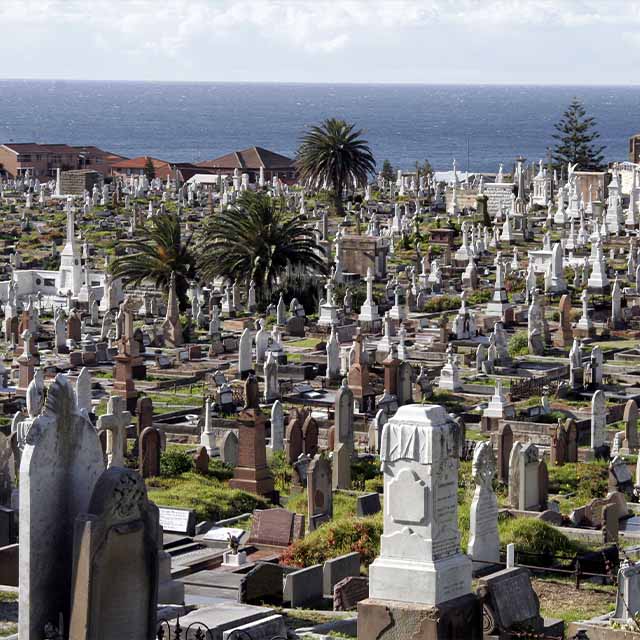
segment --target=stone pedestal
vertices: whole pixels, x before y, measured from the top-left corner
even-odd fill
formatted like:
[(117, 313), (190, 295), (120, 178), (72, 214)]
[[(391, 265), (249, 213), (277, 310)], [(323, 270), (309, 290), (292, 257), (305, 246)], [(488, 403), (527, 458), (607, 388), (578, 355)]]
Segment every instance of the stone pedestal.
[(138, 394), (133, 380), (132, 365), (134, 360), (131, 356), (124, 354), (120, 354), (115, 357), (113, 393), (126, 399), (126, 409), (132, 413), (136, 412)]
[(358, 603), (358, 640), (397, 640), (401, 639), (422, 640), (482, 640), (482, 610), (478, 598), (472, 593), (434, 606), (369, 598)]
[(239, 445), (238, 460), (234, 472), (234, 476), (229, 483), (230, 488), (239, 489), (270, 498), (274, 497), (274, 482), (267, 465), (266, 456), (265, 417), (258, 411), (254, 409), (246, 409), (238, 416), (239, 428), (238, 433)]

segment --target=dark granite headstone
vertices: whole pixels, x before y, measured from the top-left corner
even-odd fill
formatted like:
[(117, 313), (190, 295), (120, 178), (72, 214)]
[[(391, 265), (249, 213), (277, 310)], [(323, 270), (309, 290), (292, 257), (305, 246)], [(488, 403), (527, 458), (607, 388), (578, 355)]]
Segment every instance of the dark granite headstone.
[(356, 508), (357, 510), (356, 515), (359, 517), (364, 517), (376, 514), (381, 510), (380, 495), (376, 492), (367, 494), (357, 497)]
[(257, 510), (253, 512), (253, 523), (248, 543), (261, 544), (269, 546), (286, 547), (296, 540), (304, 536), (304, 516), (280, 508)]
[(358, 602), (369, 597), (369, 581), (367, 577), (361, 577), (351, 576), (341, 580), (334, 586), (333, 595), (333, 607), (335, 611), (347, 611), (355, 609)]

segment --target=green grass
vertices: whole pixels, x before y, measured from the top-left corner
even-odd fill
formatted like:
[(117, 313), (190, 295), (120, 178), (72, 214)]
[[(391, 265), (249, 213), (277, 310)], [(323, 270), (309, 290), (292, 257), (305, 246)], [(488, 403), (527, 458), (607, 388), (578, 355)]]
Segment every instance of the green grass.
[(572, 494), (571, 496), (559, 498), (561, 512), (568, 515), (572, 510), (579, 506), (583, 506), (595, 497), (606, 495), (607, 491), (608, 470), (605, 462), (593, 462), (570, 463), (560, 466), (548, 465), (549, 479), (549, 493)]
[(286, 342), (286, 346), (288, 347), (311, 348), (315, 349), (321, 341), (320, 339), (312, 338), (307, 338), (288, 342)]
[(160, 506), (181, 507), (195, 510), (197, 520), (218, 520), (232, 517), (258, 509), (268, 508), (268, 503), (264, 498), (243, 491), (230, 488), (215, 478), (200, 475), (193, 472), (186, 472), (177, 477), (167, 478), (147, 478), (148, 498)]
[[(337, 492), (333, 494), (333, 512), (335, 520), (354, 518), (356, 513), (356, 502), (357, 500), (355, 495), (341, 492)], [(306, 491), (290, 496), (287, 503), (287, 509), (293, 512), (303, 514), (307, 514), (307, 492)]]

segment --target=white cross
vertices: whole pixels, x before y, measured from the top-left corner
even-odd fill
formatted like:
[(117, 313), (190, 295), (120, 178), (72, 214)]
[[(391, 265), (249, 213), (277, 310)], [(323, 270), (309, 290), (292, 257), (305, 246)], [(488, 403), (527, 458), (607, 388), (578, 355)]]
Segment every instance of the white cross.
[(124, 410), (126, 404), (125, 399), (119, 396), (113, 395), (109, 398), (107, 413), (99, 417), (97, 421), (97, 428), (98, 432), (107, 431), (107, 467), (124, 467), (124, 458), (127, 436), (127, 428), (131, 423), (131, 412)]

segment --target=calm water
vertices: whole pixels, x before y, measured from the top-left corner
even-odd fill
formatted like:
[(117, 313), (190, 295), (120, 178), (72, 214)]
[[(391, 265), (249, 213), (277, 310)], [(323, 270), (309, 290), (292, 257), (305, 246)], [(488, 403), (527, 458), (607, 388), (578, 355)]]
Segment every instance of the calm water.
[(544, 157), (556, 122), (574, 94), (583, 100), (589, 113), (596, 117), (608, 160), (626, 159), (628, 136), (640, 130), (640, 87), (542, 87), (403, 85), (340, 85), (28, 81), (0, 81), (0, 141), (63, 142), (73, 144), (90, 144), (131, 157), (146, 154), (170, 161), (199, 161), (256, 144), (287, 155), (294, 155), (302, 130), (328, 116), (338, 116), (354, 122), (364, 130), (380, 166), (386, 157), (396, 166), (408, 168), (427, 157), (437, 169), (447, 169), (455, 157), (461, 170), (467, 167), (467, 141), (471, 170), (496, 171), (499, 162), (510, 164), (519, 153), (532, 160)]

